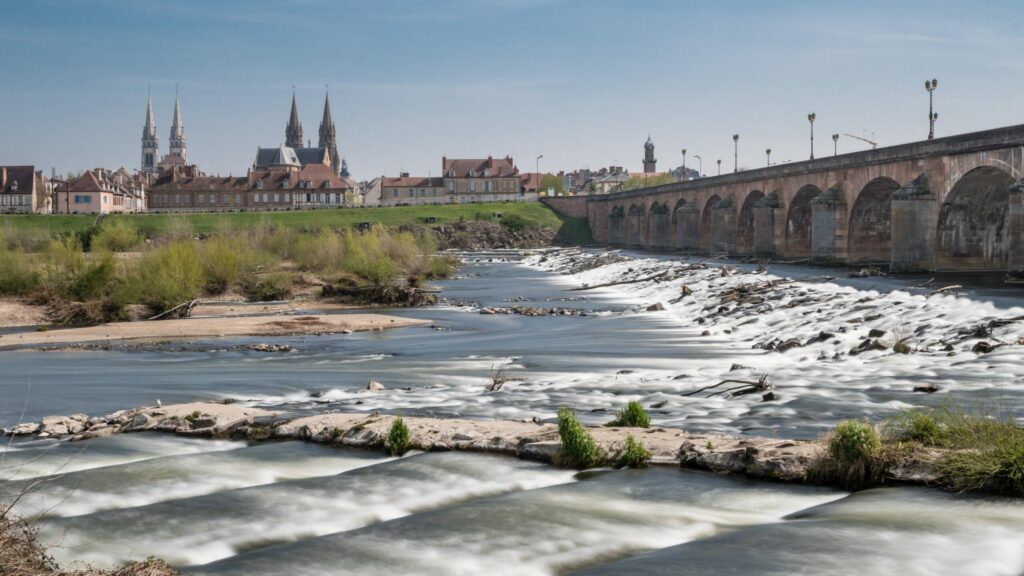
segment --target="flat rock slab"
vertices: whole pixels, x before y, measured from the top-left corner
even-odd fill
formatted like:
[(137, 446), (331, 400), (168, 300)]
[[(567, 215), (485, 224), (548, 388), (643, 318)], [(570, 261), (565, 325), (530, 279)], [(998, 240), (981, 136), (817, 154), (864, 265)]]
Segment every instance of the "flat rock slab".
[(326, 314), (322, 315), (282, 315), (175, 319), (155, 321), (119, 322), (87, 327), (13, 334), (0, 336), (0, 348), (62, 344), (118, 340), (149, 339), (201, 339), (221, 337), (252, 336), (279, 336), (305, 334), (342, 333), (348, 331), (362, 331), (423, 325), (430, 325), (431, 321), (390, 316), (379, 314)]

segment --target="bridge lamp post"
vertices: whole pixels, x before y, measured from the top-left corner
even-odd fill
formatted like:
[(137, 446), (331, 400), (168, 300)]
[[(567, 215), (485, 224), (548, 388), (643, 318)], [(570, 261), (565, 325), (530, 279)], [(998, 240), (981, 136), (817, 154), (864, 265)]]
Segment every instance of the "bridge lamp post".
[(718, 171), (718, 176), (722, 175), (721, 174), (721, 165), (722, 161), (721, 159), (717, 159)]
[(539, 160), (543, 158), (543, 154), (536, 156), (535, 163), (535, 170), (538, 178), (537, 185), (537, 193), (539, 197), (541, 194), (541, 185), (542, 179), (539, 170)]
[(686, 167), (686, 155), (687, 151), (685, 148), (681, 150), (682, 156), (682, 179), (684, 182), (687, 178)]
[(833, 133), (832, 137), (834, 144), (834, 156), (837, 156), (837, 143), (840, 135), (837, 133)]
[(733, 134), (734, 148), (734, 173), (738, 173), (738, 146), (739, 134)]
[(771, 165), (770, 156), (772, 151), (770, 147), (766, 150), (767, 164), (766, 164), (769, 168)]
[(933, 93), (938, 84), (937, 79), (933, 79), (925, 82), (925, 88), (929, 94), (929, 133), (928, 138), (929, 140), (934, 138), (934, 124), (938, 117), (937, 113), (933, 112)]
[(810, 113), (807, 117), (809, 121), (810, 125), (810, 138), (811, 150), (810, 159), (813, 160), (814, 158), (814, 137), (813, 126), (816, 119), (816, 113)]
[(702, 166), (702, 157), (699, 155), (694, 155), (695, 158), (698, 159), (699, 163), (699, 167), (698, 171), (699, 173), (699, 177), (703, 177)]

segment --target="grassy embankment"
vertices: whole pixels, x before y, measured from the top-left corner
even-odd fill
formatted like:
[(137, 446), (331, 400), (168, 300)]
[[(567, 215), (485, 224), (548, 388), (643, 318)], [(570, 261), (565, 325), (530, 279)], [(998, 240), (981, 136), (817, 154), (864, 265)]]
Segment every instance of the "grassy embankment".
[[(240, 230), (270, 226), (304, 231), (351, 228), (365, 222), (392, 228), (407, 226), (424, 226), (475, 220), (495, 221), (495, 213), (529, 224), (542, 226), (558, 231), (560, 240), (572, 244), (586, 244), (593, 242), (585, 219), (564, 218), (539, 202), (523, 202), (425, 206), (272, 212), (213, 213), (177, 215), (163, 214), (108, 215), (107, 220), (124, 220), (146, 237), (158, 237), (172, 232), (184, 222), (198, 234), (207, 234), (231, 229)], [(86, 233), (93, 225), (97, 217), (88, 215), (20, 215), (16, 216), (0, 216), (0, 229), (14, 230), (22, 234), (48, 235), (66, 233)], [(434, 223), (428, 224), (430, 218), (434, 218)]]

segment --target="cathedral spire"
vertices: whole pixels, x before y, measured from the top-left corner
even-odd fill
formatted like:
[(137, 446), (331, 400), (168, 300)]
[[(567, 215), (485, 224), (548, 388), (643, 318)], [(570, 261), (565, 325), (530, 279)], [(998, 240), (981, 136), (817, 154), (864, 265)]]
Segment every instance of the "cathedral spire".
[(330, 156), (330, 162), (333, 170), (337, 175), (341, 170), (341, 159), (337, 150), (336, 135), (336, 131), (331, 112), (328, 94), (325, 93), (325, 99), (323, 116), (319, 131), (319, 137), (318, 146), (323, 149), (327, 149)]
[(183, 160), (187, 160), (187, 156), (184, 129), (181, 119), (180, 105), (176, 88), (175, 104), (171, 129), (170, 134), (170, 146), (169, 150), (170, 154), (180, 156)]
[(147, 108), (146, 119), (143, 133), (143, 137), (156, 138), (156, 129), (152, 106), (151, 97), (147, 97)]
[(141, 141), (141, 171), (146, 174), (154, 175), (159, 173), (157, 165), (159, 158), (159, 147), (156, 127), (152, 107), (151, 97), (148, 97), (146, 119)]
[(289, 122), (286, 128), (286, 132), (285, 145), (292, 148), (303, 148), (303, 135), (301, 123), (299, 119), (295, 94), (293, 88), (293, 96), (291, 106), (291, 112)]

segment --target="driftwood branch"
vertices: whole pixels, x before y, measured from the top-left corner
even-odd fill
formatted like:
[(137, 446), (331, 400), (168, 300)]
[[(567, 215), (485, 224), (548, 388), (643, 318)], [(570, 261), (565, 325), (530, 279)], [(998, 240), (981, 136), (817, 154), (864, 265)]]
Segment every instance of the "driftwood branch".
[(181, 309), (185, 308), (185, 318), (190, 315), (192, 310), (198, 302), (197, 298), (181, 304), (147, 319), (148, 320), (156, 320), (172, 314)]

